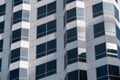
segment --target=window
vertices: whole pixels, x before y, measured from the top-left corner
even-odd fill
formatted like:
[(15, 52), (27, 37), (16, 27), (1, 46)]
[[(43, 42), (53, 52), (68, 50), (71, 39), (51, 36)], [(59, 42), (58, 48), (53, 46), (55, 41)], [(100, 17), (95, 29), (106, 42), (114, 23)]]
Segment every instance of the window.
[(94, 38), (95, 38), (105, 35), (104, 24), (104, 22), (100, 22), (102, 23), (95, 24), (94, 27)]
[(120, 30), (118, 26), (116, 24), (116, 36), (118, 39), (119, 41), (120, 39)]
[(3, 50), (3, 40), (0, 40), (0, 52), (4, 51)]
[(97, 80), (108, 80), (108, 78), (111, 80), (119, 80), (120, 78), (119, 74), (120, 75), (119, 71), (119, 67), (118, 66), (110, 65), (104, 65), (96, 68), (97, 74)]
[(19, 68), (15, 69), (11, 71), (10, 72), (10, 80), (15, 80), (13, 79), (18, 80), (19, 80)]
[(93, 18), (98, 16), (103, 15), (103, 3), (101, 1), (100, 3), (93, 5), (92, 10), (93, 8)]
[(0, 71), (1, 73), (2, 63), (2, 59), (0, 59)]
[(67, 14), (67, 22), (72, 22), (70, 21), (76, 20), (76, 8), (74, 8), (69, 10), (68, 10), (66, 14)]
[(111, 43), (106, 43), (107, 51), (107, 56), (115, 58), (119, 58), (118, 57), (117, 44)]
[(94, 58), (99, 59), (106, 56), (106, 44), (104, 43), (102, 43), (95, 46), (95, 51), (96, 57)]
[(42, 36), (48, 35), (52, 33), (56, 32), (56, 20), (52, 20), (54, 21), (51, 21), (45, 24), (43, 24), (37, 27), (37, 38), (44, 37)]
[(77, 48), (67, 51), (67, 63), (68, 65), (78, 61), (78, 49)]
[(29, 4), (31, 2), (28, 0), (14, 0), (14, 6), (16, 6), (20, 4), (25, 3)]
[(70, 3), (74, 1), (77, 1), (75, 0), (64, 0), (67, 2), (65, 3)]
[(18, 48), (11, 51), (11, 63), (15, 62), (20, 60), (20, 48)]
[(18, 79), (23, 80), (27, 80), (27, 69), (22, 68), (18, 68), (16, 69), (15, 69), (11, 71), (10, 72), (10, 80), (20, 80)]
[(21, 10), (16, 12), (13, 14), (13, 24), (15, 24), (22, 21), (29, 22), (29, 11), (25, 10)]
[(39, 0), (37, 1), (41, 1), (43, 0)]
[(76, 71), (69, 72), (65, 78), (65, 80), (87, 80), (87, 72), (84, 70), (74, 70)]
[(117, 45), (118, 53), (118, 57), (120, 60), (120, 47), (118, 46)]
[(56, 60), (54, 60), (49, 62), (36, 66), (36, 80), (38, 80), (44, 77), (46, 77), (54, 74), (58, 71), (57, 70)]
[(57, 1), (53, 2), (38, 8), (37, 11), (37, 19), (39, 19), (50, 15), (56, 13), (56, 2)]
[(107, 75), (108, 75), (107, 66), (108, 65), (103, 65), (105, 66), (101, 66), (97, 68), (96, 67), (97, 73), (97, 80), (108, 80)]
[(84, 52), (85, 53), (80, 53), (79, 55), (78, 48), (73, 48), (75, 49), (68, 50), (64, 57), (65, 61), (64, 59), (65, 63), (64, 61), (65, 65), (65, 67), (70, 64), (80, 61), (82, 62), (86, 62), (86, 53)]
[(21, 29), (18, 29), (12, 32), (12, 43), (22, 40), (28, 41), (29, 39), (29, 30), (24, 28), (19, 28)]
[(36, 53), (36, 58), (39, 58), (46, 55), (56, 52), (56, 39), (49, 41), (45, 43), (38, 45), (37, 45), (36, 49), (37, 55)]
[(18, 48), (11, 51), (11, 63), (21, 60), (27, 61), (28, 59), (28, 52), (27, 48)]
[(119, 22), (119, 11), (114, 5), (114, 13), (115, 17)]
[(69, 30), (67, 30), (67, 41), (65, 42), (69, 43), (73, 41), (77, 40), (77, 28), (76, 27)]
[(3, 33), (4, 31), (4, 21), (2, 22), (0, 22), (0, 33)]
[[(73, 8), (67, 11), (65, 14), (67, 17), (63, 17), (65, 18), (67, 23), (73, 21), (77, 19), (84, 19), (84, 9), (82, 8), (77, 8), (79, 7), (75, 8), (77, 7)], [(66, 18), (67, 18), (67, 19), (66, 20)]]
[(68, 73), (68, 80), (78, 80), (78, 70)]
[(0, 16), (1, 16), (5, 15), (5, 11), (6, 5), (4, 4), (2, 5), (0, 5)]

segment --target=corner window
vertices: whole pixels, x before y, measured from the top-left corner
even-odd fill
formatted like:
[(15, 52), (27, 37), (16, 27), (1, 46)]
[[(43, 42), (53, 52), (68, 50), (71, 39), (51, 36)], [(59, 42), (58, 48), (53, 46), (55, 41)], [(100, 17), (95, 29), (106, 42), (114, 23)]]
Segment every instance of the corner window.
[(23, 60), (26, 61), (28, 60), (28, 49), (26, 48), (18, 48), (11, 51), (11, 61), (9, 62), (13, 63), (17, 61)]
[(119, 67), (118, 66), (110, 65), (102, 65), (104, 66), (97, 67), (96, 70), (97, 76), (97, 80), (109, 80), (107, 79), (114, 80), (119, 80), (120, 78), (119, 74), (120, 76)]
[(16, 68), (18, 69), (11, 70), (10, 73), (10, 80), (20, 80), (18, 79), (23, 80), (27, 80), (27, 69), (21, 68)]
[(19, 4), (25, 3), (29, 4), (31, 2), (28, 0), (14, 0), (14, 6), (21, 5)]
[(65, 80), (87, 80), (87, 71), (83, 70), (76, 70), (71, 72), (70, 72), (66, 75)]
[(22, 21), (29, 22), (29, 11), (25, 10), (21, 10), (16, 12), (13, 14), (13, 24), (15, 24)]
[(80, 62), (78, 61), (82, 62), (86, 62), (86, 53), (84, 52), (79, 54), (78, 49), (79, 48), (73, 48), (75, 49), (68, 50), (64, 57), (64, 59), (65, 67), (70, 64), (77, 62)]
[(29, 39), (29, 30), (24, 28), (19, 28), (21, 29), (18, 29), (12, 32), (12, 43), (22, 40), (28, 41)]

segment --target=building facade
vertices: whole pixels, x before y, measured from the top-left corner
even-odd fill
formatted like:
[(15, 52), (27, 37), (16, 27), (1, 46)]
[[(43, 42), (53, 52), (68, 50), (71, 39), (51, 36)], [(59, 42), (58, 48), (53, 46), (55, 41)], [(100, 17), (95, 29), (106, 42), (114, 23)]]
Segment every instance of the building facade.
[(0, 80), (120, 80), (120, 16), (119, 18), (120, 12), (120, 0), (0, 0)]

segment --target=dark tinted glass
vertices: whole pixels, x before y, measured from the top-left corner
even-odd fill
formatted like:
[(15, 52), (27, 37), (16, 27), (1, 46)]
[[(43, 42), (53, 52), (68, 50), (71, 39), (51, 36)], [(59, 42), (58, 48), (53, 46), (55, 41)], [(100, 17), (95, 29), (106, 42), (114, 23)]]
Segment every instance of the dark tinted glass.
[(44, 43), (42, 44), (41, 44), (37, 46), (37, 51), (36, 49), (37, 53), (36, 58), (38, 58), (46, 55), (46, 44)]
[(109, 73), (110, 75), (119, 76), (119, 67), (118, 66), (110, 65), (108, 67), (109, 69)]
[(1, 72), (2, 64), (2, 59), (0, 59), (0, 70)]
[(67, 11), (67, 22), (72, 22), (70, 21), (76, 20), (76, 8), (74, 8)]
[(37, 52), (36, 57), (37, 58), (41, 57), (47, 55), (48, 55), (52, 53), (56, 52), (56, 39), (49, 41), (45, 43), (41, 44), (36, 47), (36, 54)]
[(104, 22), (100, 22), (102, 23), (95, 24), (94, 27), (94, 38), (99, 37), (103, 35), (105, 35), (104, 24)]
[(18, 48), (11, 51), (11, 63), (15, 62), (20, 60), (20, 48)]
[(52, 33), (56, 32), (56, 20), (52, 20), (54, 21), (51, 21), (45, 24), (43, 24), (37, 27), (37, 38), (39, 38), (47, 35)]
[(4, 4), (2, 5), (0, 5), (0, 16), (5, 15), (5, 11), (6, 5)]
[(50, 53), (56, 52), (56, 39), (48, 42), (47, 43), (47, 54), (51, 54)]
[(22, 4), (23, 0), (14, 0), (14, 6), (21, 4)]
[(47, 76), (51, 75), (56, 73), (56, 60), (54, 60), (52, 61), (47, 63)]
[(97, 71), (97, 78), (102, 77), (108, 75), (108, 70), (107, 72), (108, 68), (107, 70), (107, 65), (103, 65), (105, 66), (101, 66), (96, 69)]
[(77, 48), (67, 51), (67, 64), (71, 64), (78, 61), (78, 49)]
[(37, 38), (41, 37), (46, 35), (46, 24), (44, 24), (37, 27)]
[(70, 3), (74, 1), (77, 1), (75, 0), (64, 0), (67, 2), (65, 3)]
[(4, 51), (3, 50), (3, 40), (0, 40), (0, 52)]
[(117, 20), (119, 21), (119, 11), (114, 5), (114, 14)]
[(22, 10), (18, 11), (13, 14), (13, 24), (17, 23), (22, 21)]
[(56, 60), (54, 60), (49, 62), (36, 66), (36, 80), (38, 80), (44, 77), (45, 77), (55, 74), (57, 69), (56, 64)]
[(118, 26), (116, 24), (116, 36), (120, 41), (120, 30)]
[(36, 67), (36, 75), (39, 75), (45, 73), (45, 64), (43, 64)]
[(80, 70), (79, 76), (80, 74), (80, 80), (87, 80), (87, 72), (84, 70)]
[(3, 33), (4, 31), (4, 23), (6, 22), (2, 21), (4, 22), (0, 22), (0, 33)]
[(56, 2), (57, 1), (53, 2), (47, 5), (47, 15), (50, 15), (56, 12)]
[(12, 32), (12, 43), (16, 42), (20, 40), (21, 40), (21, 29), (18, 29)]
[(56, 32), (56, 20), (54, 20), (47, 23), (47, 34), (49, 34), (55, 32)]
[(10, 72), (10, 80), (19, 80), (19, 68), (18, 68), (16, 69), (15, 69), (11, 71)]
[(94, 5), (93, 6), (93, 17), (97, 17), (98, 16), (103, 15), (103, 3), (102, 2)]
[(95, 48), (96, 59), (98, 59), (106, 56), (106, 44), (104, 43), (98, 45), (96, 45)]
[(75, 28), (77, 27), (73, 28), (67, 31), (67, 43), (77, 40), (77, 28)]
[(109, 79), (112, 80), (120, 80), (120, 77), (114, 76), (109, 76)]
[(68, 80), (78, 80), (78, 70), (68, 73)]
[(46, 16), (46, 6), (41, 6), (43, 7), (39, 7), (37, 10), (37, 19), (41, 18)]

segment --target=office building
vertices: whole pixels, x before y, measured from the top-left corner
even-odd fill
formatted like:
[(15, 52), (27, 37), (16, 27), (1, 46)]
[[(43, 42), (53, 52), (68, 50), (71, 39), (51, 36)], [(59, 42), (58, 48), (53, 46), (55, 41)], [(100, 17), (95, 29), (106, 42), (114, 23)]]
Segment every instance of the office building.
[(0, 0), (0, 80), (120, 80), (120, 16), (119, 18), (120, 12), (120, 0)]

